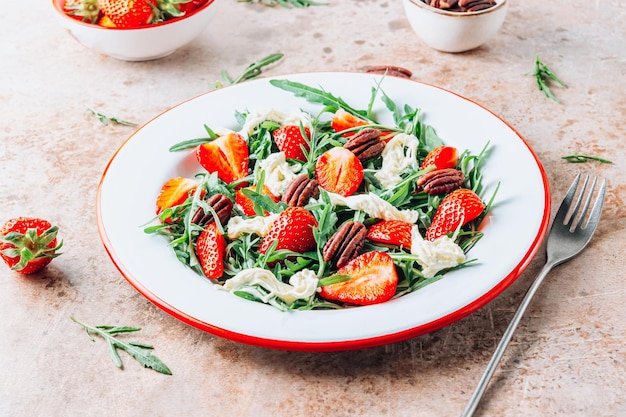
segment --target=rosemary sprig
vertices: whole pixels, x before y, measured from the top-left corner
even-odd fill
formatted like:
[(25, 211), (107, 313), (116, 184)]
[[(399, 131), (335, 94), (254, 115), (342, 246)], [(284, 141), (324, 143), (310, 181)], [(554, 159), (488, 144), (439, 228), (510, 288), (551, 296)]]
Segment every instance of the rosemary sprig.
[(582, 154), (571, 154), (573, 155), (562, 156), (561, 158), (571, 163), (582, 163), (590, 161), (596, 161), (601, 163), (610, 164), (614, 163), (610, 160), (595, 156)]
[(142, 365), (147, 368), (150, 368), (160, 373), (168, 375), (172, 374), (169, 368), (158, 358), (149, 351), (154, 347), (148, 344), (137, 342), (124, 342), (115, 337), (117, 334), (137, 332), (142, 329), (138, 327), (122, 326), (111, 326), (107, 325), (93, 326), (86, 324), (72, 316), (71, 320), (82, 326), (93, 341), (92, 334), (95, 334), (101, 337), (107, 342), (112, 360), (118, 368), (123, 369), (123, 364), (118, 352), (118, 348), (124, 350), (134, 358)]
[[(262, 69), (278, 61), (284, 57), (284, 54), (280, 53), (273, 53), (251, 64), (245, 69), (243, 73), (234, 79), (230, 77), (227, 71), (222, 70), (221, 75), (226, 85), (233, 85), (258, 77), (262, 73)], [(217, 90), (225, 85), (218, 81), (214, 85)]]
[[(325, 3), (318, 2), (311, 0), (257, 0), (258, 3), (266, 6), (273, 7), (278, 5), (288, 9), (293, 7), (298, 8), (302, 8), (312, 6), (320, 6), (329, 4)], [(247, 3), (252, 3), (256, 0), (237, 0), (238, 2)]]
[(127, 126), (131, 126), (132, 127), (137, 126), (137, 123), (126, 121), (113, 116), (109, 116), (96, 110), (92, 108), (88, 108), (87, 111), (91, 113), (98, 118), (98, 119), (102, 124), (107, 125), (110, 123)]
[(547, 97), (554, 101), (558, 103), (559, 101), (557, 97), (552, 93), (548, 84), (552, 80), (556, 82), (563, 88), (567, 88), (567, 85), (561, 80), (558, 77), (547, 65), (540, 60), (538, 55), (536, 55), (535, 60), (534, 67), (533, 71), (525, 74), (526, 75), (532, 75), (535, 77), (539, 90), (543, 92)]

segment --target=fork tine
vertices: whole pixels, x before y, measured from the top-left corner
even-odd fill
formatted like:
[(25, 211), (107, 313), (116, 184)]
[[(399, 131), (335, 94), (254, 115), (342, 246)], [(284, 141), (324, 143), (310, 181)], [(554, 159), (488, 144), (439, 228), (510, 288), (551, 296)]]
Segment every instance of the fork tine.
[(581, 174), (580, 171), (576, 176), (566, 194), (561, 204), (558, 209), (557, 213), (553, 221), (553, 224), (565, 224), (566, 217), (569, 210), (578, 185)]
[[(576, 225), (574, 225), (574, 222), (577, 218), (579, 209), (588, 185), (589, 176), (587, 175), (583, 182), (582, 188), (579, 194), (575, 204), (568, 221), (566, 224), (571, 231), (575, 230)], [(584, 217), (584, 211), (583, 214), (580, 218)], [(594, 190), (592, 186), (591, 192)]]
[(603, 207), (605, 198), (607, 183), (606, 179), (603, 179), (598, 194), (594, 203), (592, 211), (586, 226), (584, 228), (590, 228), (590, 233), (593, 233), (599, 222), (600, 217)]
[[(597, 181), (597, 177), (594, 177), (586, 199), (580, 216), (580, 220), (578, 222), (576, 226), (577, 227), (585, 228), (588, 223), (588, 219), (587, 221), (585, 221), (586, 215), (590, 205), (594, 190), (595, 190)], [(582, 197), (582, 192), (581, 195)]]

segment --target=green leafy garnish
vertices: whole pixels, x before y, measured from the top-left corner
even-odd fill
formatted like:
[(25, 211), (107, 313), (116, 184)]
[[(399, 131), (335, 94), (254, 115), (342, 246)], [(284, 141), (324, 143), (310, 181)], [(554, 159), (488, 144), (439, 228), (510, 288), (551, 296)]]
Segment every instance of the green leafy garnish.
[(118, 368), (123, 369), (123, 364), (118, 352), (118, 349), (124, 350), (146, 368), (150, 368), (160, 373), (168, 375), (172, 374), (169, 368), (158, 358), (151, 353), (153, 346), (148, 344), (137, 342), (127, 342), (119, 340), (116, 336), (119, 334), (136, 332), (142, 329), (138, 327), (101, 325), (99, 326), (91, 326), (71, 316), (71, 320), (80, 325), (84, 328), (90, 338), (95, 341), (92, 337), (93, 334), (100, 336), (107, 342), (112, 360)]
[[(266, 6), (273, 7), (278, 5), (287, 8), (291, 8), (293, 7), (298, 8), (302, 8), (310, 6), (317, 6), (326, 5), (329, 3), (324, 3), (318, 2), (311, 0), (257, 0), (258, 3)], [(256, 0), (237, 0), (238, 2), (247, 3), (252, 3)]]
[(540, 60), (538, 54), (535, 59), (534, 70), (524, 75), (533, 75), (536, 79), (539, 90), (543, 92), (546, 96), (556, 102), (560, 102), (559, 101), (556, 96), (552, 93), (548, 84), (552, 80), (562, 87), (567, 89), (567, 85), (561, 80), (557, 76), (547, 65)]
[(582, 154), (573, 154), (560, 157), (568, 162), (575, 163), (582, 163), (590, 161), (596, 161), (601, 163), (610, 164), (614, 163), (610, 160), (595, 156)]
[[(226, 85), (231, 85), (238, 84), (245, 81), (253, 79), (262, 74), (262, 69), (278, 61), (283, 58), (284, 54), (280, 53), (273, 53), (249, 65), (242, 74), (235, 78), (231, 78), (227, 71), (222, 71), (221, 75)], [(215, 83), (215, 88), (220, 88), (224, 86), (219, 81)]]
[(98, 118), (98, 119), (102, 124), (107, 125), (110, 123), (127, 126), (131, 126), (132, 127), (137, 126), (137, 123), (126, 121), (113, 116), (109, 116), (96, 110), (92, 108), (87, 108), (87, 112), (91, 113)]

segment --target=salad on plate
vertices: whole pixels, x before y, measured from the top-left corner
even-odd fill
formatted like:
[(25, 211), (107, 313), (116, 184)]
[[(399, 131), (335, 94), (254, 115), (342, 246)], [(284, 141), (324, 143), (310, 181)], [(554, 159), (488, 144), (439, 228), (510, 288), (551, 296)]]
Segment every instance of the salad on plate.
[[(399, 106), (384, 92), (380, 82), (373, 85), (367, 109), (357, 109), (330, 92), (286, 79), (273, 79), (270, 84), (320, 106), (316, 115), (297, 108), (242, 109), (235, 112), (232, 126), (220, 127), (205, 125), (206, 137), (183, 141), (171, 147), (170, 152), (192, 152), (203, 169), (194, 178), (175, 176), (164, 183), (156, 199), (156, 217), (144, 232), (166, 237), (174, 254), (179, 261), (224, 290), (252, 301), (267, 303), (281, 310), (333, 309), (382, 303), (414, 291), (443, 278), (448, 271), (471, 266), (473, 260), (466, 255), (482, 235), (479, 226), (491, 207), (495, 194), (483, 196), (482, 174), (490, 150), (488, 142), (478, 155), (444, 142), (432, 127), (422, 122), (422, 110), (408, 105)], [(380, 99), (394, 123), (379, 124), (371, 108)]]

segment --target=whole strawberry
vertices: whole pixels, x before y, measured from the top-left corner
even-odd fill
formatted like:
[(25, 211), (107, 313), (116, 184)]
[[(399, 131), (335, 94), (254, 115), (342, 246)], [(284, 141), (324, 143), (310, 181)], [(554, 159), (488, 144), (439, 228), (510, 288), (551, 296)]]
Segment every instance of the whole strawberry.
[(57, 237), (58, 228), (46, 220), (38, 218), (19, 217), (11, 219), (4, 223), (0, 229), (0, 256), (11, 269), (23, 274), (29, 274), (37, 272), (50, 263), (52, 259), (60, 255), (57, 251), (61, 248), (63, 242), (57, 243)]
[(454, 191), (447, 195), (441, 202), (425, 235), (426, 239), (432, 241), (450, 232), (454, 232), (459, 226), (462, 226), (475, 219), (484, 211), (485, 206), (479, 196), (469, 189), (462, 188)]
[(101, 10), (114, 24), (118, 28), (135, 28), (147, 25), (153, 20), (155, 14), (158, 14), (157, 0), (98, 0), (98, 4)]
[(283, 249), (301, 253), (312, 250), (316, 247), (316, 243), (312, 229), (318, 225), (314, 216), (307, 210), (301, 207), (291, 207), (280, 213), (276, 220), (271, 224), (268, 232), (261, 243), (259, 251), (264, 254), (276, 240), (277, 242), (276, 250)]

